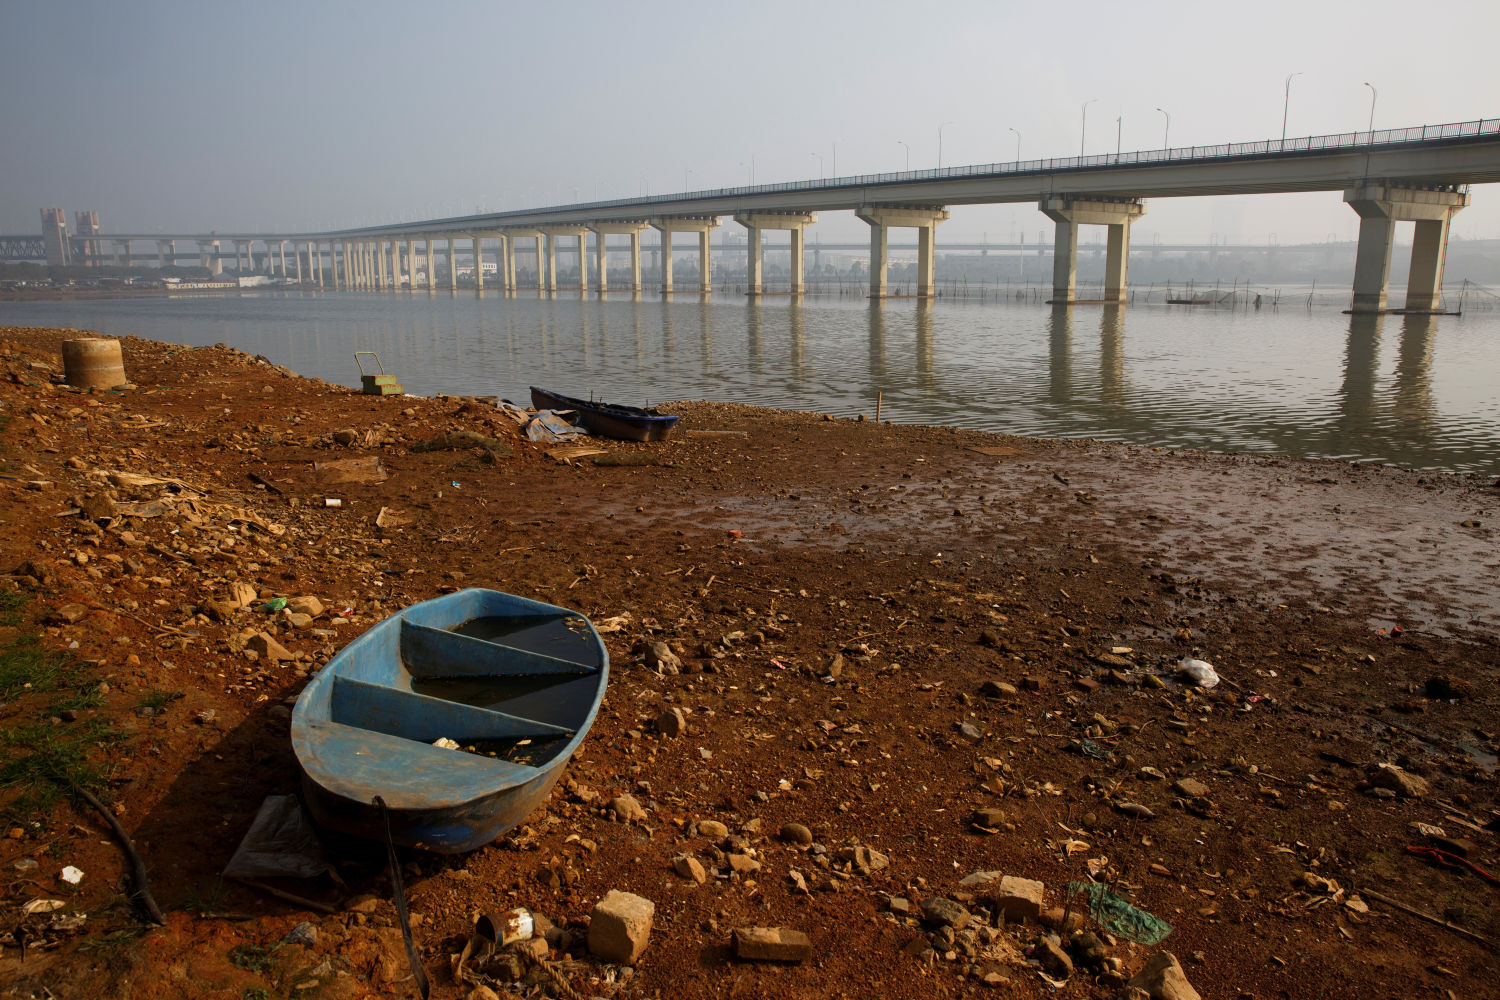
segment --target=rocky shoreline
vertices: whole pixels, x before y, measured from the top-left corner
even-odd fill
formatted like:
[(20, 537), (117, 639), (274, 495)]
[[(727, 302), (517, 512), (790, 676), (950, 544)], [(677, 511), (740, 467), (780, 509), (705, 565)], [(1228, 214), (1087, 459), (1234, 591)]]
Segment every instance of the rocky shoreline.
[[(337, 879), (275, 880), (279, 898), (220, 875), (265, 797), (297, 790), (286, 725), (300, 686), (346, 642), (404, 605), (466, 586), (488, 586), (578, 609), (605, 629), (614, 669), (604, 710), (550, 801), (509, 837), (466, 857), (403, 857), (415, 942), (436, 996), (829, 996), (1331, 997), (1468, 995), (1495, 974), (1500, 904), (1482, 874), (1496, 872), (1497, 566), (1490, 481), (1366, 466), (1027, 439), (710, 403), (679, 403), (680, 431), (661, 444), (536, 445), (484, 399), (367, 397), (230, 350), (124, 340), (129, 389), (87, 392), (59, 384), (62, 330), (0, 329), (0, 569), (9, 573), (0, 713), (7, 889), (0, 972), (14, 996), (412, 996), (380, 845), (328, 841)], [(45, 792), (64, 778), (92, 786), (137, 843), (167, 926), (148, 930), (129, 901), (129, 865), (96, 812)], [(490, 954), (471, 947), (475, 918), (516, 907), (538, 915), (538, 934)], [(1179, 670), (1189, 657), (1212, 663), (1218, 683), (1206, 688)]]

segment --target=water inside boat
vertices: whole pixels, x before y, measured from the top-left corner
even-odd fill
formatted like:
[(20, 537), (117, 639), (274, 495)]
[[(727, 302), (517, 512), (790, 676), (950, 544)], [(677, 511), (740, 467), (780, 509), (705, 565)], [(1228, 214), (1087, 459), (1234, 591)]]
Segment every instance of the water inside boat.
[(559, 737), (533, 737), (525, 738), (483, 739), (469, 740), (456, 738), (462, 752), (499, 759), (518, 764), (535, 767), (540, 767), (551, 761), (566, 744), (566, 739)]
[(532, 616), (490, 616), (474, 618), (450, 628), (456, 633), (556, 658), (598, 666), (599, 657), (586, 621), (574, 615)]

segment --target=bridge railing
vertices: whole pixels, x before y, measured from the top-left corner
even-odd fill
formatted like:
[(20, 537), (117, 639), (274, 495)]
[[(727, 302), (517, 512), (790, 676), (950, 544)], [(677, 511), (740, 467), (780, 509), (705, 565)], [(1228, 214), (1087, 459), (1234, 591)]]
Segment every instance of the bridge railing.
[[(1100, 168), (1158, 165), (1165, 163), (1199, 163), (1237, 159), (1363, 149), (1377, 150), (1406, 145), (1500, 135), (1500, 117), (1462, 122), (1292, 138), (1030, 160), (844, 176), (829, 178), (720, 188), (525, 209), (465, 217), (432, 220), (422, 225), (436, 232), (461, 232), (503, 227), (513, 219), (526, 219), (565, 214), (571, 218), (591, 211), (678, 204), (700, 200), (744, 197), (791, 192), (939, 180), (1049, 173)], [(334, 236), (358, 237), (361, 233), (385, 231), (391, 227), (373, 227), (368, 230), (346, 230)], [(640, 218), (655, 214), (642, 210)]]
[[(1170, 162), (1190, 163), (1259, 156), (1333, 151), (1342, 149), (1383, 148), (1405, 144), (1500, 134), (1500, 117), (1465, 122), (1292, 138), (1077, 156), (845, 176), (831, 178), (731, 187), (558, 206), (551, 211), (572, 211), (640, 204), (657, 204), (704, 199), (927, 180), (939, 180), (1052, 172), (1113, 166), (1152, 165)], [(534, 212), (504, 213), (500, 214), (530, 214)]]

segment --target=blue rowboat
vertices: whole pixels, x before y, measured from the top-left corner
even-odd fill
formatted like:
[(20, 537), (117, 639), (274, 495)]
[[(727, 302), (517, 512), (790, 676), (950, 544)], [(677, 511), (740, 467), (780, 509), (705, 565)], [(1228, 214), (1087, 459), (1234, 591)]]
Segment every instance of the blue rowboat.
[[(384, 799), (395, 843), (440, 853), (463, 853), (492, 841), (521, 822), (548, 794), (596, 717), (608, 680), (608, 654), (590, 621), (572, 611), (491, 590), (472, 588), (416, 604), (372, 627), (339, 652), (302, 692), (293, 711), (291, 736), (301, 770), (305, 801), (316, 822), (330, 829), (375, 839), (385, 838), (384, 820), (372, 799)], [(436, 745), (439, 740), (457, 742), (457, 750)]]
[(652, 441), (665, 439), (679, 419), (677, 415), (661, 414), (653, 408), (642, 408), (584, 400), (532, 386), (530, 392), (533, 404), (537, 409), (572, 410), (578, 413), (580, 423), (590, 434), (617, 439), (639, 441)]

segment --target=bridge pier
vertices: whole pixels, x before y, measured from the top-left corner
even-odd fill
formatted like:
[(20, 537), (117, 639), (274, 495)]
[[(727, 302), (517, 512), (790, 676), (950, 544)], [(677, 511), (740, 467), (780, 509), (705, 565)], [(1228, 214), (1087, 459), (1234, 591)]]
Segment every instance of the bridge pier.
[(558, 280), (556, 263), (557, 247), (556, 242), (558, 237), (576, 237), (579, 274), (579, 290), (584, 292), (588, 291), (587, 226), (578, 225), (542, 227), (542, 232), (546, 234), (547, 249), (546, 276), (545, 286), (547, 291), (554, 292), (561, 290)]
[(870, 298), (883, 299), (887, 294), (888, 232), (890, 227), (916, 228), (918, 232), (918, 260), (917, 297), (926, 299), (934, 294), (935, 242), (935, 227), (949, 218), (951, 214), (942, 206), (881, 206), (865, 205), (856, 210), (856, 216), (871, 226), (870, 266)]
[(1079, 225), (1106, 225), (1108, 229), (1103, 302), (1120, 303), (1126, 301), (1130, 225), (1147, 211), (1140, 199), (1111, 200), (1052, 197), (1041, 200), (1038, 208), (1056, 224), (1052, 303), (1061, 305), (1075, 303), (1077, 239)]
[(219, 275), (223, 270), (218, 257), (219, 243), (213, 240), (201, 240), (197, 242), (200, 259), (200, 266), (208, 270), (211, 276)]
[(588, 227), (595, 235), (598, 279), (600, 294), (604, 294), (608, 289), (607, 267), (608, 257), (606, 243), (608, 235), (626, 235), (630, 236), (631, 272), (632, 276), (629, 291), (638, 292), (642, 291), (640, 247), (640, 233), (650, 226), (645, 222), (628, 221), (608, 223), (590, 223)]
[(482, 245), (483, 234), (474, 233), (472, 237), (473, 257), (473, 268), (475, 287), (476, 291), (482, 292), (484, 287)]
[(791, 295), (801, 295), (804, 289), (803, 250), (806, 227), (816, 222), (816, 214), (808, 212), (758, 212), (735, 214), (734, 220), (747, 229), (747, 295), (758, 295), (762, 294), (762, 275), (763, 267), (761, 230), (789, 230), (791, 242)]
[(660, 231), (662, 243), (662, 294), (673, 294), (673, 268), (671, 239), (674, 232), (696, 232), (699, 236), (700, 294), (711, 294), (711, 265), (709, 239), (710, 232), (721, 224), (717, 216), (675, 217), (663, 217), (651, 220), (650, 225)]
[(424, 237), (426, 276), (426, 290), (430, 293), (434, 291), (434, 275), (435, 267), (434, 240), (430, 235)]
[(1361, 216), (1351, 309), (1354, 314), (1382, 313), (1387, 311), (1387, 292), (1395, 224), (1400, 221), (1414, 221), (1413, 246), (1404, 311), (1429, 312), (1439, 311), (1449, 225), (1454, 214), (1469, 204), (1469, 193), (1447, 186), (1428, 189), (1369, 184), (1345, 190), (1344, 200)]

